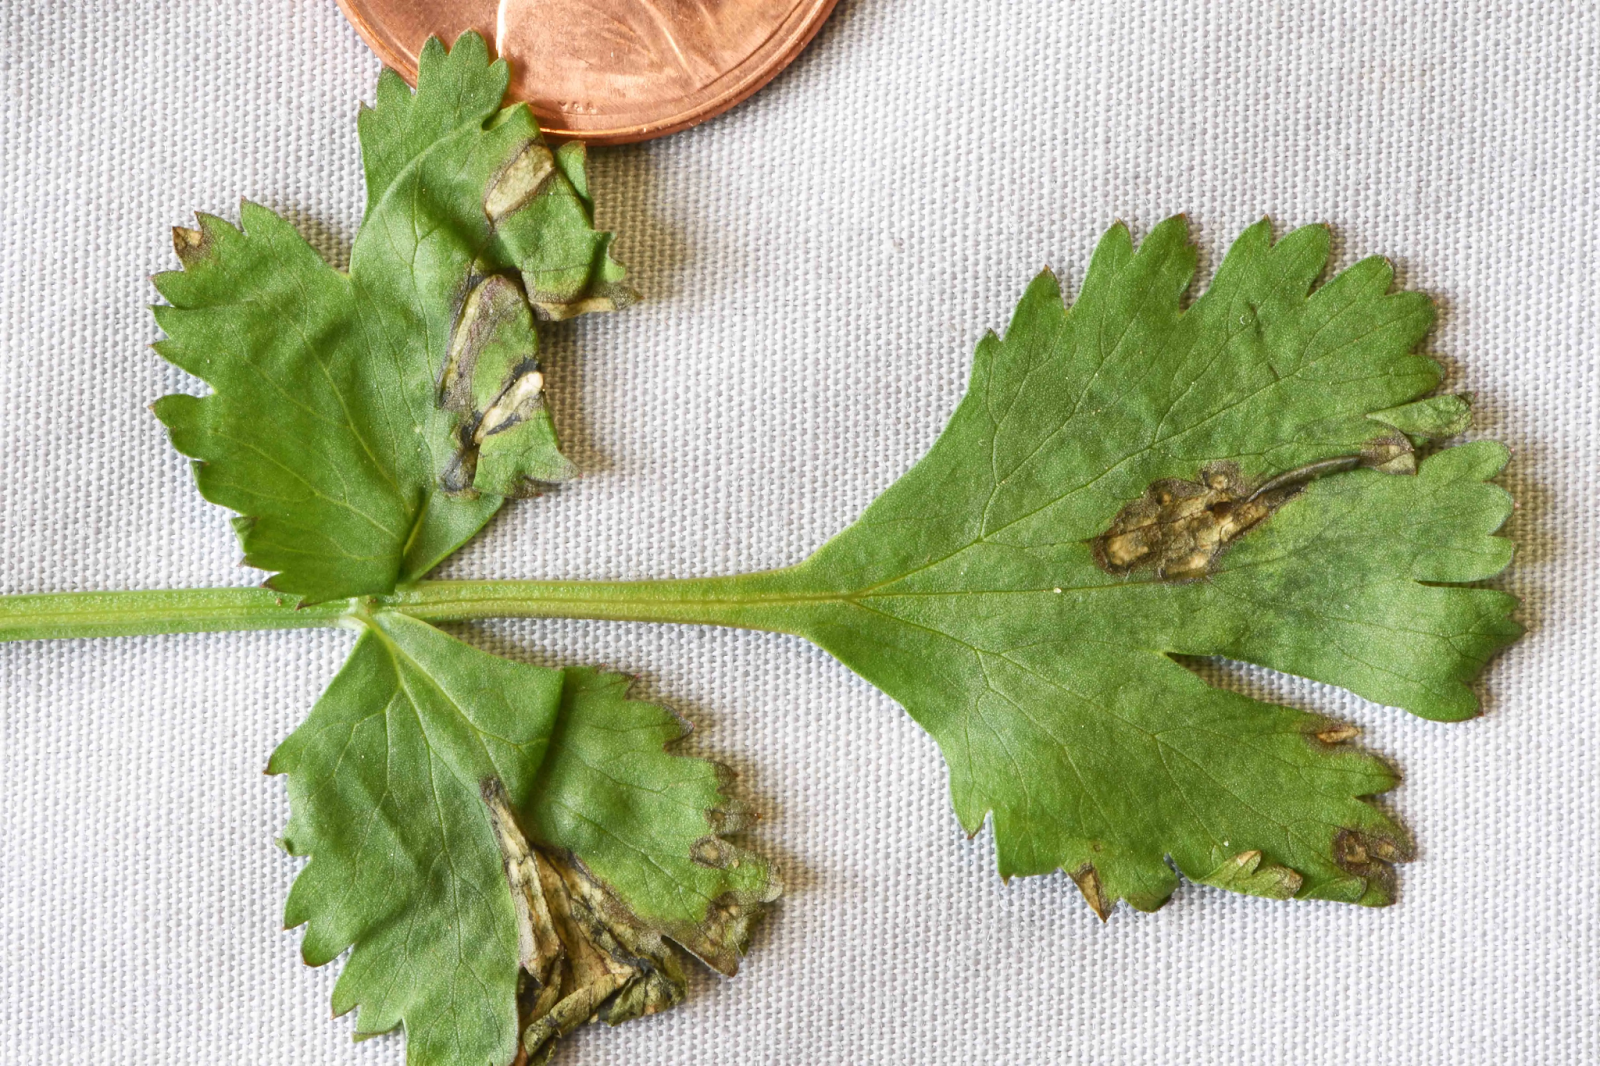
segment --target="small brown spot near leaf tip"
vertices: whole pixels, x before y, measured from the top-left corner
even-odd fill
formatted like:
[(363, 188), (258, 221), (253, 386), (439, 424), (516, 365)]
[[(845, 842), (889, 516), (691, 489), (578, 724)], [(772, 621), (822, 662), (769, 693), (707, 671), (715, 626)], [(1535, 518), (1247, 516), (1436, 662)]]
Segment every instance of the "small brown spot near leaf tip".
[(1367, 897), (1383, 904), (1392, 900), (1395, 886), (1394, 863), (1408, 861), (1411, 857), (1410, 849), (1405, 843), (1379, 835), (1364, 833), (1349, 829), (1341, 829), (1335, 835), (1332, 848), (1334, 860), (1339, 867), (1349, 873), (1363, 878), (1368, 882)]
[(1085, 863), (1068, 873), (1090, 907), (1102, 922), (1108, 921), (1113, 902), (1107, 899), (1097, 870), (1092, 863)]
[(1345, 742), (1359, 735), (1360, 730), (1353, 726), (1342, 723), (1335, 723), (1315, 733), (1316, 738), (1323, 743), (1332, 745)]
[(728, 843), (715, 835), (707, 835), (696, 841), (691, 848), (691, 859), (698, 864), (713, 868), (724, 868), (735, 862), (736, 850)]
[(173, 227), (172, 236), (174, 251), (182, 263), (186, 266), (205, 255), (208, 242), (206, 234), (202, 230), (183, 227)]

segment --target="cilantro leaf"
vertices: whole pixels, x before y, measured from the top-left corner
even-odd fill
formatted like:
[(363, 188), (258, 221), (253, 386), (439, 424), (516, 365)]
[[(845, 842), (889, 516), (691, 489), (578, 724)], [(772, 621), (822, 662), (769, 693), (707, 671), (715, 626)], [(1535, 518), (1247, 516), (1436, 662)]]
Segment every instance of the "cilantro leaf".
[(1459, 397), (1422, 398), (1440, 382), (1439, 366), (1413, 350), (1433, 321), (1426, 297), (1392, 292), (1388, 263), (1366, 259), (1314, 290), (1329, 253), (1326, 229), (1308, 226), (1273, 244), (1265, 221), (1240, 236), (1202, 297), (1181, 307), (1196, 261), (1181, 218), (1160, 224), (1137, 251), (1120, 224), (1104, 237), (1071, 309), (1048, 271), (1030, 285), (1003, 340), (991, 334), (979, 345), (969, 391), (931, 452), (850, 526), (798, 567), (682, 593), (695, 617), (806, 635), (901, 703), (942, 747), (961, 824), (974, 833), (992, 813), (1002, 876), (1068, 871), (1102, 917), (1120, 899), (1151, 910), (1171, 896), (1177, 876), (1253, 894), (1385, 904), (1392, 898), (1391, 864), (1410, 855), (1404, 831), (1363, 798), (1392, 788), (1396, 777), (1380, 760), (1347, 747), (1353, 727), (1209, 686), (1173, 656), (1219, 656), (1288, 671), (1441, 721), (1476, 713), (1469, 682), (1494, 652), (1519, 634), (1508, 594), (1469, 586), (1509, 564), (1511, 544), (1493, 535), (1511, 510), (1507, 493), (1487, 483), (1507, 460), (1504, 447), (1487, 441), (1446, 449), (1418, 463), (1413, 443), (1459, 431), (1467, 414)]
[(555, 670), (517, 664), (469, 647), (423, 622), (389, 610), (367, 615), (353, 652), (310, 716), (274, 753), (268, 772), (288, 775), (293, 815), (283, 839), (289, 852), (312, 857), (294, 884), (286, 909), (287, 925), (307, 924), (302, 955), (315, 966), (353, 948), (333, 994), (335, 1014), (360, 1006), (358, 1033), (382, 1033), (404, 1024), (411, 1066), (507, 1064), (521, 1043), (535, 1062), (548, 1053), (555, 1039), (596, 1015), (612, 1024), (672, 1006), (683, 997), (683, 977), (672, 940), (728, 975), (735, 971), (754, 922), (779, 888), (764, 862), (722, 838), (741, 825), (741, 810), (726, 796), (724, 769), (663, 750), (685, 732), (682, 723), (658, 706), (626, 699), (626, 680), (587, 669)]
[[(416, 93), (387, 71), (359, 122), (369, 201), (346, 274), (329, 267), (283, 218), (246, 202), (238, 229), (210, 215), (174, 236), (184, 270), (158, 276), (161, 355), (212, 385), (210, 397), (166, 396), (155, 407), (208, 499), (236, 510), (247, 563), (276, 572), (267, 585), (306, 603), (386, 595), (410, 586), (482, 526), (503, 502), (569, 476), (544, 401), (535, 322), (615, 307), (628, 299), (605, 234), (594, 232), (581, 146), (546, 147), (525, 105), (500, 110), (508, 72), (471, 33), (448, 52), (435, 40), (423, 50)], [(315, 965), (352, 951), (333, 998), (338, 1014), (359, 1006), (361, 1034), (407, 1028), (409, 1060), (417, 1066), (476, 1066), (545, 1059), (559, 1037), (596, 1016), (613, 1024), (677, 1004), (685, 983), (674, 943), (730, 975), (777, 883), (763, 862), (722, 839), (742, 821), (717, 765), (665, 751), (685, 727), (661, 708), (627, 699), (624, 680), (587, 669), (541, 670), (478, 652), (411, 617), (372, 602), (312, 613), (363, 629), (351, 658), (303, 725), (274, 754), (271, 771), (288, 775), (294, 813), (284, 843), (310, 859), (286, 906), (290, 925), (307, 924), (303, 955)]]
[(280, 216), (251, 203), (241, 206), (241, 229), (208, 214), (173, 237), (184, 270), (157, 275), (155, 285), (170, 305), (153, 309), (168, 338), (155, 346), (163, 357), (213, 386), (211, 396), (168, 395), (153, 407), (180, 451), (196, 459), (196, 481), (205, 498), (234, 510), (247, 564), (276, 572), (267, 585), (310, 602), (386, 592), (419, 578), (478, 530), (505, 501), (570, 476), (543, 400), (534, 321), (618, 306), (628, 298), (606, 234), (594, 231), (579, 149), (545, 147), (527, 106), (498, 108), (509, 76), (504, 62), (490, 63), (481, 37), (467, 33), (448, 54), (435, 39), (423, 50), (415, 95), (390, 71), (380, 78), (376, 104), (359, 118), (369, 200), (346, 274), (333, 269)]

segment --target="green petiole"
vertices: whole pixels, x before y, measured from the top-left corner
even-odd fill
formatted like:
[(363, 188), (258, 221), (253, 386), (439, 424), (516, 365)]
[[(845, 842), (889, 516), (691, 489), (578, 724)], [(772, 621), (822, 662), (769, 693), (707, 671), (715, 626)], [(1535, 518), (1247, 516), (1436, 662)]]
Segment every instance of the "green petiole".
[(780, 605), (798, 598), (776, 589), (752, 589), (744, 584), (768, 575), (750, 575), (745, 577), (618, 582), (488, 581), (422, 581), (387, 596), (336, 600), (300, 607), (295, 597), (260, 588), (209, 588), (137, 591), (73, 592), (0, 596), (0, 641), (149, 635), (171, 633), (268, 630), (349, 626), (371, 611), (390, 610), (433, 623), (501, 617), (548, 617), (690, 623), (770, 628), (749, 617), (750, 607)]

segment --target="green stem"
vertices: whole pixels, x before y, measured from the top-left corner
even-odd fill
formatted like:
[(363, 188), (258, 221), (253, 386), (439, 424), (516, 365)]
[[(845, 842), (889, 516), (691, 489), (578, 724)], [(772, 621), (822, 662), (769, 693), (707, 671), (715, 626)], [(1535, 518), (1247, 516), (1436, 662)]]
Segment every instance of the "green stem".
[(478, 581), (422, 581), (387, 596), (297, 607), (294, 597), (259, 588), (217, 588), (114, 592), (81, 592), (0, 596), (0, 641), (137, 635), (188, 632), (265, 630), (350, 625), (358, 615), (374, 609), (392, 609), (432, 623), (499, 617), (551, 617), (689, 623), (772, 629), (770, 608), (816, 599), (786, 592), (783, 571), (762, 574), (706, 579), (618, 582)]

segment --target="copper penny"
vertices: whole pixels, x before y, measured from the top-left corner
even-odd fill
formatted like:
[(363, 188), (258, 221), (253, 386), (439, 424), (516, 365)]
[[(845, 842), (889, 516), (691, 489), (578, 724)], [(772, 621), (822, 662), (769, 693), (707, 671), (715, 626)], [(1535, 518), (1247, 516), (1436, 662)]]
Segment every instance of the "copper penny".
[(346, 16), (380, 58), (414, 85), (418, 52), (430, 35), (451, 43), (464, 31), (476, 29), (512, 67), (509, 96), (528, 102), (548, 134), (603, 144), (632, 142), (657, 137), (695, 125), (735, 105), (763, 86), (799, 54), (834, 7), (834, 0), (362, 0), (338, 0)]

